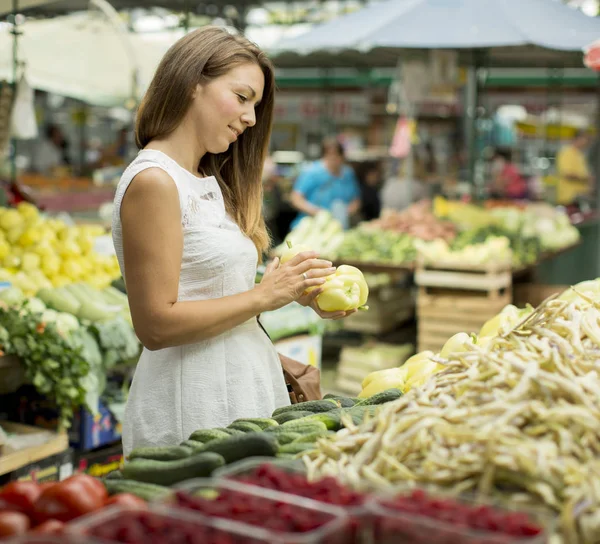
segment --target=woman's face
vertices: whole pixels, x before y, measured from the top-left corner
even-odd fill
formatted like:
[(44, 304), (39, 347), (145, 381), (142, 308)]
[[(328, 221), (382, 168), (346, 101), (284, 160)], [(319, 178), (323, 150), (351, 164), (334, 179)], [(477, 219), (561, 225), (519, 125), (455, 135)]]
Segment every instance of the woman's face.
[(255, 125), (256, 121), (255, 109), (262, 98), (264, 90), (264, 76), (260, 67), (252, 62), (235, 66), (230, 71), (206, 84), (197, 86), (194, 92), (189, 114), (196, 128), (198, 139), (205, 152), (216, 154), (225, 152), (232, 143), (247, 129)]

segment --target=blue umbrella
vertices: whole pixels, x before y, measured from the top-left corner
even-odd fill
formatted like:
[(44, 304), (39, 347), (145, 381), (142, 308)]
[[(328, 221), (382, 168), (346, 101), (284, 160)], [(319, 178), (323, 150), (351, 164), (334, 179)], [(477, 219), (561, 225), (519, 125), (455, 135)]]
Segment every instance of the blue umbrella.
[(320, 25), (303, 35), (280, 42), (272, 50), (277, 53), (287, 51), (305, 54), (321, 51), (337, 52), (347, 50), (366, 52), (379, 48), (390, 49), (480, 49), (534, 45), (548, 49), (566, 51), (581, 51), (586, 45), (600, 38), (600, 18), (589, 17), (557, 0), (387, 0), (374, 3), (363, 9)]
[(467, 53), (466, 63), (470, 65), (468, 82), (469, 122), (468, 128), (469, 176), (472, 181), (474, 168), (475, 108), (477, 101), (476, 70), (481, 61), (480, 51), (487, 51), (486, 60), (489, 65), (528, 66), (582, 66), (582, 48), (600, 37), (600, 18), (589, 17), (557, 0), (387, 0), (373, 3), (365, 8), (317, 26), (306, 34), (279, 42), (271, 49), (279, 66), (306, 65), (358, 65), (375, 66), (392, 65), (397, 62), (399, 55), (416, 50), (449, 49)]

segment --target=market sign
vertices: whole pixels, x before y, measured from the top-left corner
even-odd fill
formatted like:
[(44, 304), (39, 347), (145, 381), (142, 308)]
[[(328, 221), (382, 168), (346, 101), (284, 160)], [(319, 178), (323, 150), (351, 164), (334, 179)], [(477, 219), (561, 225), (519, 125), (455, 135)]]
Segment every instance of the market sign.
[(319, 121), (324, 118), (329, 118), (337, 123), (351, 125), (368, 125), (370, 117), (370, 103), (368, 95), (360, 93), (337, 93), (330, 95), (323, 93), (308, 93), (296, 94), (279, 92), (276, 98), (274, 114), (275, 122), (286, 123), (308, 124)]

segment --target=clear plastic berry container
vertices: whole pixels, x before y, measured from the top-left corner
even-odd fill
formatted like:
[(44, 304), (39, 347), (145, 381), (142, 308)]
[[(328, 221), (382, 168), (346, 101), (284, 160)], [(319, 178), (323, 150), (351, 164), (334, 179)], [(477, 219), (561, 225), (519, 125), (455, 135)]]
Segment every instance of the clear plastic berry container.
[(266, 464), (275, 466), (291, 473), (302, 474), (306, 472), (304, 464), (301, 459), (292, 460), (288, 459), (279, 459), (275, 457), (269, 457), (257, 456), (247, 458), (216, 469), (212, 474), (212, 478), (225, 478), (229, 477), (235, 479), (236, 477), (243, 476), (250, 474), (259, 467)]
[(89, 543), (104, 544), (111, 542), (126, 542), (130, 544), (168, 544), (172, 543), (201, 544), (268, 544), (272, 542), (270, 532), (255, 527), (219, 518), (210, 518), (189, 510), (170, 508), (165, 505), (155, 504), (144, 510), (119, 506), (114, 506), (81, 518), (69, 525), (69, 532), (80, 538), (87, 538), (76, 543)]
[(230, 520), (269, 532), (269, 542), (277, 544), (347, 544), (352, 541), (352, 526), (349, 518), (343, 509), (294, 495), (252, 485), (248, 485), (232, 480), (231, 479), (195, 479), (176, 485), (173, 494), (163, 502), (171, 507), (196, 512), (208, 517), (217, 517), (230, 523)]
[(103, 544), (102, 541), (89, 539), (91, 538), (86, 535), (68, 535), (64, 534), (58, 535), (40, 535), (30, 534), (16, 537), (6, 540), (2, 540), (3, 544)]
[(373, 496), (366, 506), (372, 514), (373, 544), (475, 544), (547, 544), (551, 535), (554, 525), (552, 517), (545, 510), (525, 509), (512, 509), (489, 502), (460, 497), (452, 497), (446, 494), (422, 488), (414, 488)]
[(351, 532), (348, 544), (369, 542), (371, 534), (371, 517), (366, 505), (369, 496), (352, 492), (332, 480), (326, 481), (321, 485), (317, 482), (307, 482), (305, 467), (301, 460), (281, 460), (265, 457), (257, 457), (245, 459), (221, 468), (212, 475), (217, 478), (223, 478), (295, 495), (338, 507), (343, 509), (349, 517)]

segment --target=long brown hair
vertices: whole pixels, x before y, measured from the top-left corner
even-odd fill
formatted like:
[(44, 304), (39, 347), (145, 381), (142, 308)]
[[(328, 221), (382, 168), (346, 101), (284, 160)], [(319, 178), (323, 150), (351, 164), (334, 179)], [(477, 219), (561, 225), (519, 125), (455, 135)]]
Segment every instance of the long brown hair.
[(256, 124), (240, 136), (224, 153), (216, 154), (206, 153), (202, 158), (198, 169), (205, 174), (215, 176), (221, 188), (228, 213), (235, 219), (243, 233), (253, 241), (260, 255), (269, 247), (269, 238), (262, 213), (263, 190), (262, 171), (267, 154), (272, 125), (275, 86), (273, 65), (263, 51), (245, 37), (233, 35), (221, 28), (208, 26), (191, 32), (174, 44), (167, 52), (160, 63), (138, 110), (136, 122), (136, 144), (141, 149), (154, 139), (166, 137), (181, 123), (191, 104), (193, 91), (198, 84), (205, 84), (223, 75), (236, 66), (251, 62), (257, 64), (263, 71), (265, 82), (263, 97), (256, 109)]

